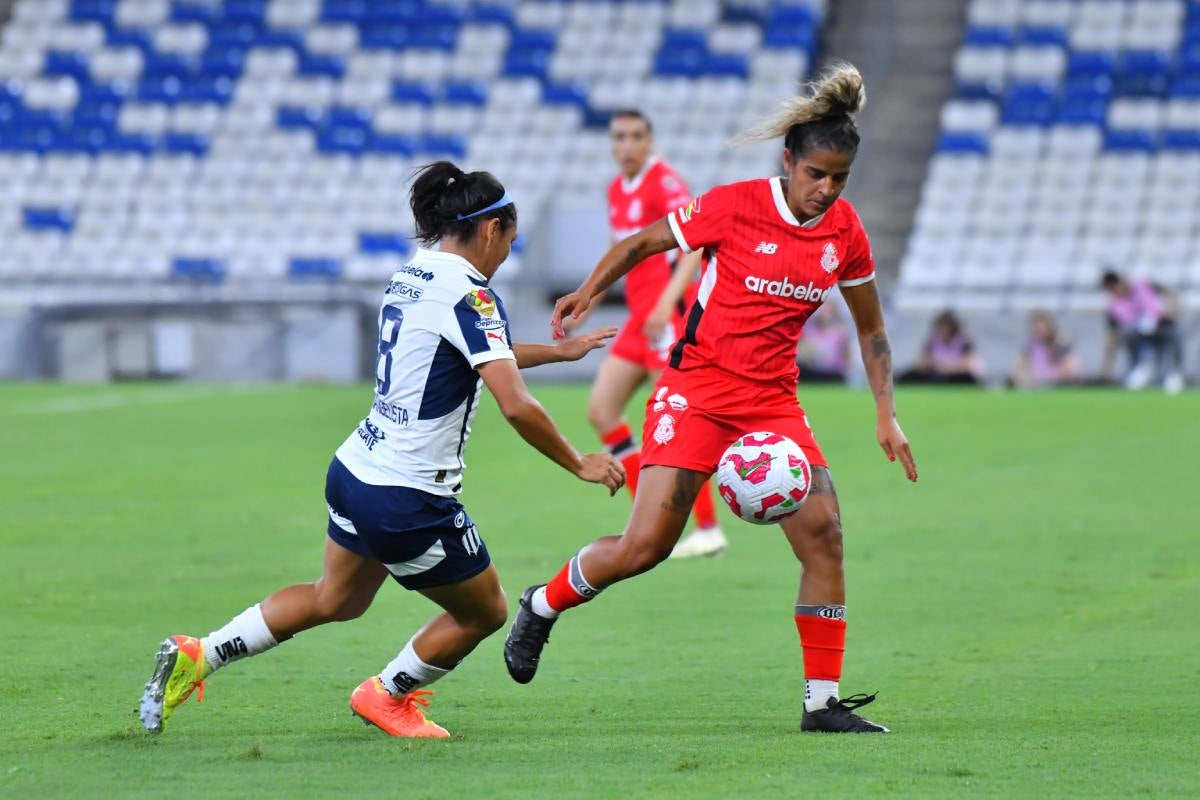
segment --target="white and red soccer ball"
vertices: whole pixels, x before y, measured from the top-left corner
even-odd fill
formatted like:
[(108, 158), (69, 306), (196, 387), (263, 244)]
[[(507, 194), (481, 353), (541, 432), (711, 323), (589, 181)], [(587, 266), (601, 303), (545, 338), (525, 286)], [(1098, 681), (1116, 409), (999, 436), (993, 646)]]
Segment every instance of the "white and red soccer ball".
[(744, 435), (730, 445), (721, 457), (716, 474), (719, 493), (731, 510), (742, 519), (753, 524), (773, 524), (796, 512), (807, 498), (811, 484), (811, 468), (801, 448), (789, 437), (769, 432), (755, 432)]

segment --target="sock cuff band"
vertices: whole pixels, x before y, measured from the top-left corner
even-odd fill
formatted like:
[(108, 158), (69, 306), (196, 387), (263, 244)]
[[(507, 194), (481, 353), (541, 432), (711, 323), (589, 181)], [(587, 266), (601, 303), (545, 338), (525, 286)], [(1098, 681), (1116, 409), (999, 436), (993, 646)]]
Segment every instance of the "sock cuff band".
[(583, 574), (581, 568), (579, 555), (578, 554), (570, 560), (568, 567), (568, 574), (570, 583), (573, 589), (581, 596), (587, 598), (595, 596), (598, 592), (586, 579)]
[(837, 605), (827, 604), (811, 605), (797, 604), (794, 608), (794, 615), (797, 617), (815, 617), (828, 620), (845, 620), (846, 609), (845, 605)]

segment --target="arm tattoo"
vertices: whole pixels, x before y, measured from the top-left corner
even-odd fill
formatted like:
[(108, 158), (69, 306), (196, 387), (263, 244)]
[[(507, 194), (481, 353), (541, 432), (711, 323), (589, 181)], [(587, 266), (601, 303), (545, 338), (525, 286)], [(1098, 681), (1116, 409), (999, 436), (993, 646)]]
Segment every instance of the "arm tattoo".
[(604, 271), (602, 279), (598, 286), (598, 290), (602, 291), (613, 285), (622, 275), (626, 274), (641, 261), (637, 246), (629, 246), (624, 254), (616, 264)]
[(812, 477), (812, 484), (810, 488), (809, 493), (814, 495), (819, 494), (832, 495), (836, 498), (836, 491), (833, 484), (830, 471), (824, 467), (816, 466), (811, 469)]
[(892, 393), (892, 364), (890, 344), (885, 333), (881, 332), (872, 336), (870, 340), (872, 360), (879, 366), (880, 385), (876, 389), (877, 397), (890, 397)]
[(690, 514), (701, 485), (707, 476), (699, 472), (680, 468), (676, 470), (675, 481), (669, 498), (661, 504), (660, 508), (665, 511), (686, 515)]

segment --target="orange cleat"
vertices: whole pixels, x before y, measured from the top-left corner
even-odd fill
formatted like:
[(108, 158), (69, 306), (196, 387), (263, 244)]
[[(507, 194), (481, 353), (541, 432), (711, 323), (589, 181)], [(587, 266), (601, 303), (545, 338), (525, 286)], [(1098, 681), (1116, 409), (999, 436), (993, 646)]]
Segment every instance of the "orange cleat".
[(450, 734), (445, 729), (426, 718), (421, 708), (430, 705), (427, 697), (433, 695), (432, 691), (417, 690), (396, 698), (386, 690), (379, 678), (375, 676), (364, 681), (355, 689), (350, 698), (350, 705), (353, 714), (361, 718), (365, 724), (373, 725), (392, 736), (428, 738), (449, 738)]

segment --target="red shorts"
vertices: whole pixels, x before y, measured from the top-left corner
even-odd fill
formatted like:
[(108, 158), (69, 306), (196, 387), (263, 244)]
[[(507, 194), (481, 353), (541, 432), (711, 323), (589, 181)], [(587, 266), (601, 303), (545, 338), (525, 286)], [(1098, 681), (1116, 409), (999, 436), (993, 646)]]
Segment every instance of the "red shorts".
[(663, 334), (657, 342), (650, 342), (643, 333), (646, 318), (631, 314), (620, 330), (611, 347), (612, 355), (635, 364), (650, 372), (656, 372), (664, 369), (668, 362), (671, 348), (684, 331), (684, 316), (676, 313), (665, 327)]
[(669, 369), (664, 372), (647, 403), (640, 464), (678, 467), (711, 474), (715, 471), (722, 454), (731, 443), (745, 434), (755, 432), (771, 432), (787, 436), (802, 448), (811, 466), (828, 466), (794, 393), (781, 385), (761, 385), (735, 380), (713, 369), (678, 371)]

